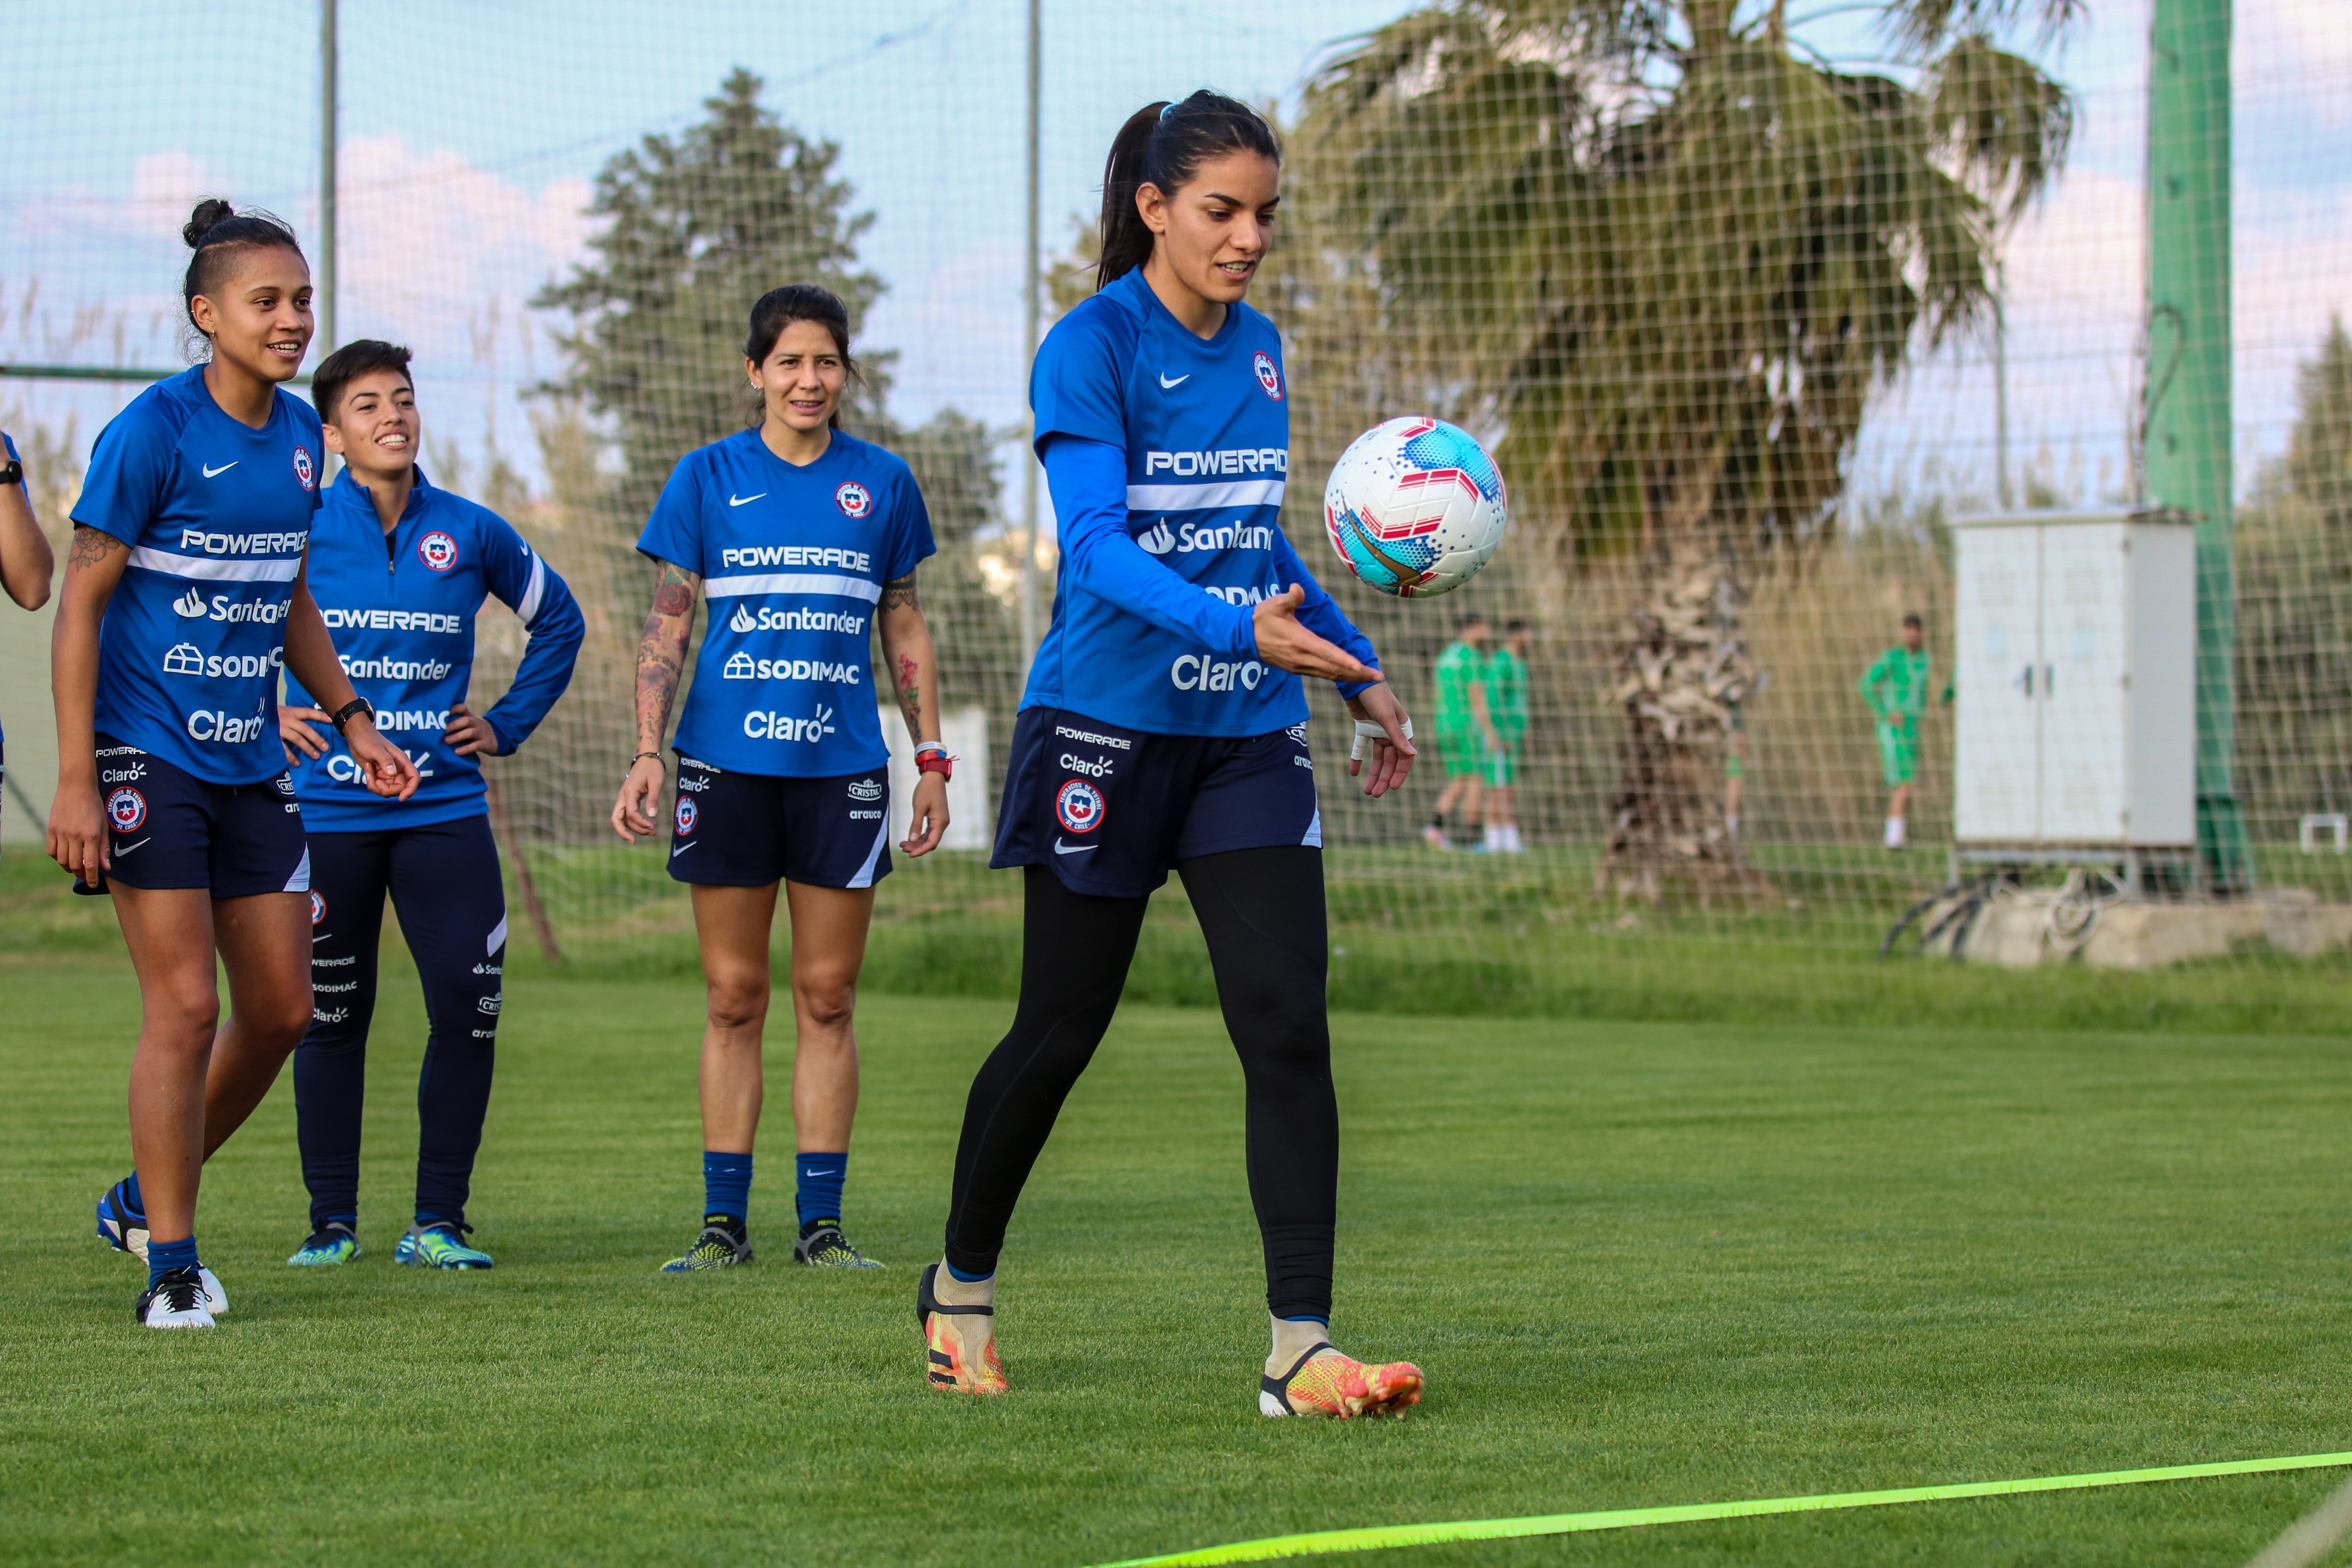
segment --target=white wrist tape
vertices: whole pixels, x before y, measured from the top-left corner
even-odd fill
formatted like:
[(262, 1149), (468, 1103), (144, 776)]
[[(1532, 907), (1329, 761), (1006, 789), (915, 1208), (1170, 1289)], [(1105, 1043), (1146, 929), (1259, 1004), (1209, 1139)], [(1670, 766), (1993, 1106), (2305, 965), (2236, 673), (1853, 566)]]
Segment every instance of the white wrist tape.
[[(1349, 761), (1356, 762), (1362, 760), (1367, 741), (1387, 738), (1388, 731), (1377, 721), (1360, 720), (1355, 722), (1355, 733), (1349, 754)], [(1403, 737), (1410, 742), (1413, 737), (1413, 728), (1409, 717), (1402, 721)]]

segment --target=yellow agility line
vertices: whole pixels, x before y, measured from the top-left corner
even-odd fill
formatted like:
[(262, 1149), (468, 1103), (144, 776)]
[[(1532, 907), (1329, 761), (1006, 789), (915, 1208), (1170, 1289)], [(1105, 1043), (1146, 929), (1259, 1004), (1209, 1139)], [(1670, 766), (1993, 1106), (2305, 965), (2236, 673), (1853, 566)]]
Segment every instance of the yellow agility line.
[(1540, 1516), (1337, 1530), (1275, 1537), (1103, 1564), (1098, 1568), (1195, 1568), (1312, 1555), (1441, 1543), (1588, 1532), (1643, 1526), (2043, 1492), (2095, 1489), (2196, 1479), (2332, 1468), (2352, 1468), (2352, 1451), (2062, 1476), (1939, 1485), (1915, 1488)]

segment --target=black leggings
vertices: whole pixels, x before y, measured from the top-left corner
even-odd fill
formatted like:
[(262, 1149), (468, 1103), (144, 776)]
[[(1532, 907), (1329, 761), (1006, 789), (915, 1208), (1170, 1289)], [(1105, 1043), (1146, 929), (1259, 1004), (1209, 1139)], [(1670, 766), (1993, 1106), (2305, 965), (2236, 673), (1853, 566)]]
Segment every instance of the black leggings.
[(391, 897), (423, 985), (430, 1030), (417, 1089), (420, 1131), (415, 1195), (417, 1217), (462, 1222), (491, 1088), (502, 986), (506, 921), (499, 859), (486, 816), (415, 827), (310, 834), (313, 910), (313, 1021), (293, 1058), (298, 1133), (314, 1231), (331, 1220), (356, 1217), (366, 1048), (376, 994), (378, 946), (386, 894)]
[[(1223, 1016), (1246, 1076), (1246, 1170), (1264, 1247), (1269, 1310), (1277, 1317), (1328, 1317), (1331, 1304), (1339, 1133), (1326, 1008), (1327, 924), (1319, 848), (1280, 847), (1232, 851), (1181, 861), (1177, 868), (1206, 938)], [(971, 1086), (958, 1152), (945, 1249), (947, 1262), (968, 1275), (992, 1273), (1016, 1200), (1066, 1098), (1114, 1016), (1149, 900), (1091, 897), (1068, 891), (1047, 867), (1025, 869), (1024, 948), (1020, 1002), (1012, 1029), (983, 1065)]]

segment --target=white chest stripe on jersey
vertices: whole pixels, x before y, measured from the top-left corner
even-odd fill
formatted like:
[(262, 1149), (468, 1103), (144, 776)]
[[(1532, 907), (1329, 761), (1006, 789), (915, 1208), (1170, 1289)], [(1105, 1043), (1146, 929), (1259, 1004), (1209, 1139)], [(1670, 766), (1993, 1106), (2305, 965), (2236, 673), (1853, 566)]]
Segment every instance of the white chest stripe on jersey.
[(132, 549), (126, 565), (188, 579), (251, 582), (291, 582), (299, 575), (302, 563), (300, 558), (264, 559), (189, 556), (145, 547)]
[(790, 593), (837, 595), (857, 599), (870, 604), (878, 603), (882, 587), (871, 580), (839, 574), (759, 574), (708, 577), (703, 584), (706, 596), (716, 599), (754, 595)]
[(1284, 499), (1286, 480), (1275, 479), (1188, 484), (1129, 485), (1127, 489), (1127, 504), (1130, 511), (1168, 512), (1265, 505), (1279, 506)]

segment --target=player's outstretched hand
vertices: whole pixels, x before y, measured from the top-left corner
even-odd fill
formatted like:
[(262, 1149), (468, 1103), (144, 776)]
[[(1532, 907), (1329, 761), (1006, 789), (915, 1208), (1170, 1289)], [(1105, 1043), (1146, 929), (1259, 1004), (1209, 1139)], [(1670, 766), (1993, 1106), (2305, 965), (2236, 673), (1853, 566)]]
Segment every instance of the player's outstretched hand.
[(460, 755), (499, 755), (500, 740), (495, 729), (485, 717), (471, 713), (462, 700), (451, 705), (443, 739)]
[(369, 716), (359, 713), (347, 721), (345, 739), (353, 759), (362, 770), (362, 781), (373, 795), (404, 801), (411, 797), (419, 784), (419, 774), (414, 763), (404, 752), (382, 737)]
[(1265, 663), (1305, 677), (1354, 682), (1380, 680), (1379, 672), (1361, 663), (1354, 656), (1309, 629), (1298, 621), (1296, 615), (1305, 597), (1303, 586), (1294, 584), (1286, 590), (1256, 605), (1253, 617), (1259, 659)]
[(1362, 759), (1350, 757), (1349, 776), (1363, 776), (1363, 792), (1374, 799), (1404, 784), (1418, 753), (1408, 735), (1409, 722), (1405, 710), (1384, 679), (1348, 700), (1348, 710), (1357, 720), (1379, 723), (1386, 733), (1372, 742), (1370, 773), (1365, 775)]
[(910, 857), (920, 857), (936, 848), (943, 837), (950, 820), (947, 800), (947, 780), (934, 771), (920, 773), (912, 796), (911, 821), (912, 833), (898, 847)]
[(634, 760), (612, 810), (610, 821), (625, 843), (634, 844), (641, 837), (651, 837), (660, 827), (655, 814), (666, 777), (666, 770), (659, 756), (645, 755)]
[(306, 758), (314, 760), (327, 753), (331, 741), (325, 731), (313, 726), (331, 723), (331, 716), (320, 708), (282, 705), (278, 709), (278, 726), (289, 765), (298, 764)]

